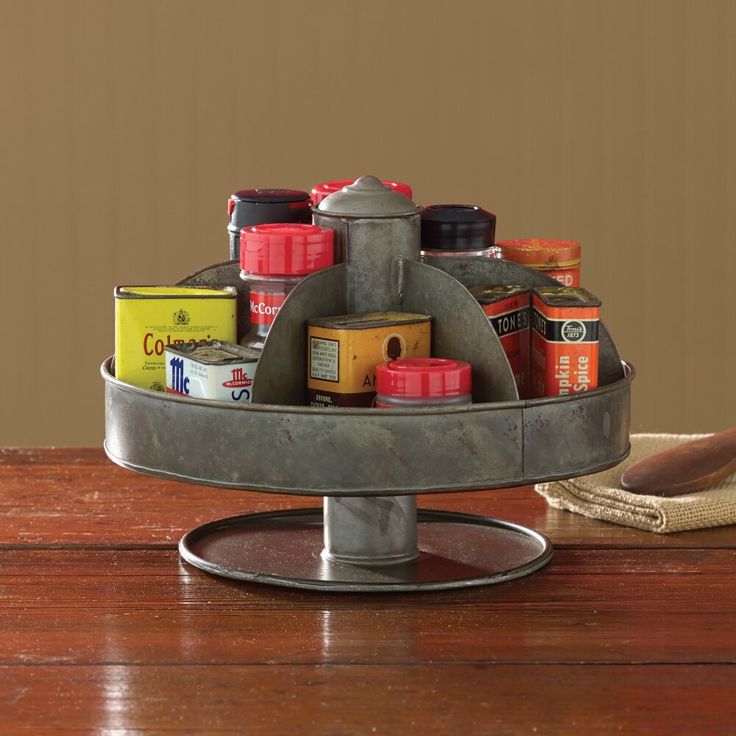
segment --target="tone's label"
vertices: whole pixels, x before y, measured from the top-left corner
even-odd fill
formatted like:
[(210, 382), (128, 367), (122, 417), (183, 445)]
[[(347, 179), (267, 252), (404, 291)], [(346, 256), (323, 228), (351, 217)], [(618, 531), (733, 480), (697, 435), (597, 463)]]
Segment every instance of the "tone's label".
[(500, 338), (524, 330), (528, 330), (529, 324), (529, 310), (527, 305), (523, 308), (495, 316), (489, 315), (489, 320)]
[(529, 355), (529, 292), (522, 292), (481, 305), (499, 338), (514, 376), (520, 398), (527, 398), (529, 383), (530, 360)]
[(282, 294), (262, 293), (251, 291), (250, 296), (250, 318), (251, 324), (255, 324), (268, 325), (272, 324), (285, 300), (287, 296)]
[(310, 378), (324, 381), (339, 382), (339, 360), (340, 344), (338, 340), (310, 337)]

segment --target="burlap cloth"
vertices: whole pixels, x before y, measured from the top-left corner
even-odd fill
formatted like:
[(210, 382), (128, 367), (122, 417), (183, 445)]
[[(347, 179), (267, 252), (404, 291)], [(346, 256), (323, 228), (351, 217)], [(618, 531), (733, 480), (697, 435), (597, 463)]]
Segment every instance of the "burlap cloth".
[(622, 490), (619, 477), (628, 466), (656, 453), (686, 442), (709, 435), (637, 434), (631, 436), (631, 454), (624, 462), (606, 471), (573, 479), (535, 485), (535, 490), (545, 497), (550, 506), (575, 512), (589, 517), (659, 533), (666, 533), (732, 524), (736, 524), (736, 472), (705, 491), (670, 498), (635, 494)]

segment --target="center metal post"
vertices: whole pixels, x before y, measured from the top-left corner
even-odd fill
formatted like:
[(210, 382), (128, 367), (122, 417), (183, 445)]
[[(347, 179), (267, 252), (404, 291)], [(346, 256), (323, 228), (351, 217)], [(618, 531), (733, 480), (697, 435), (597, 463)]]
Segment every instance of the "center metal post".
[(324, 548), (321, 555), (324, 559), (361, 565), (387, 565), (408, 562), (420, 556), (417, 546), (417, 518), (416, 495), (371, 497), (324, 497)]
[[(419, 257), (419, 218), (416, 206), (411, 200), (391, 190), (374, 177), (366, 176), (329, 198), (314, 212), (314, 222), (334, 229), (337, 260), (346, 262), (349, 269), (347, 300), (348, 311), (352, 313), (401, 309), (400, 279), (396, 270), (399, 256), (413, 260)], [(321, 557), (326, 560), (363, 565), (389, 565), (410, 561), (418, 557), (416, 496), (325, 497), (323, 505), (324, 521), (324, 546)]]

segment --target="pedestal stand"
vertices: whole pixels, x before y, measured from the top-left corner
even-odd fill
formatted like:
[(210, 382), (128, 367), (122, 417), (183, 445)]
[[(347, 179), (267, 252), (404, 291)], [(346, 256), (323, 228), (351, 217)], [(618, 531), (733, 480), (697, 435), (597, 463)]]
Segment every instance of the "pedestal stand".
[[(182, 558), (208, 572), (241, 580), (333, 591), (404, 591), (464, 587), (498, 582), (530, 573), (550, 560), (551, 546), (542, 535), (511, 523), (464, 514), (416, 510), (416, 494), (509, 487), (597, 472), (623, 460), (629, 452), (629, 402), (633, 368), (621, 361), (612, 340), (600, 324), (599, 388), (579, 394), (520, 401), (507, 357), (489, 320), (468, 289), (476, 285), (511, 284), (531, 287), (558, 282), (518, 264), (477, 257), (434, 257), (428, 264), (420, 260), (417, 206), (370, 176), (321, 201), (314, 221), (335, 231), (337, 250), (345, 261), (304, 278), (283, 304), (273, 324), (258, 363), (251, 404), (242, 405), (162, 394), (125, 384), (115, 378), (110, 358), (101, 367), (106, 386), (106, 452), (114, 462), (136, 471), (187, 482), (238, 489), (324, 497), (324, 508), (248, 515), (214, 522), (190, 531), (179, 543)], [(305, 319), (376, 310), (400, 311), (432, 315), (432, 354), (468, 361), (473, 367), (473, 405), (458, 407), (379, 410), (368, 408), (305, 407), (307, 366)], [(246, 288), (235, 261), (209, 267), (179, 282), (193, 286), (236, 286), (242, 299)]]
[(542, 567), (551, 559), (552, 549), (548, 540), (538, 533), (517, 525), (485, 517), (440, 511), (416, 510), (416, 496), (390, 497), (326, 498), (324, 512), (318, 508), (238, 516), (204, 525), (189, 532), (180, 540), (179, 551), (186, 561), (210, 573), (241, 580), (298, 588), (346, 592), (388, 592), (434, 590), (475, 586), (501, 582), (528, 574)]

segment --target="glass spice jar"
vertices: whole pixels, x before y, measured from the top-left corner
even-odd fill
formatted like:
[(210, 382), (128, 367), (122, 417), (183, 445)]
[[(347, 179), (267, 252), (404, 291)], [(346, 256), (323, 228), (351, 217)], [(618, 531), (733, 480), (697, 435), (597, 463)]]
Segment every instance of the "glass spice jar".
[(420, 212), (421, 224), (421, 256), (476, 256), (493, 257), (496, 216), (476, 205), (460, 204), (438, 204), (424, 207)]
[(315, 225), (288, 223), (258, 225), (242, 229), (240, 253), (241, 276), (249, 285), (250, 327), (239, 343), (258, 350), (263, 347), (270, 328), (288, 295), (305, 276), (316, 271), (333, 265), (333, 230)]
[(469, 362), (439, 358), (406, 358), (376, 365), (376, 389), (377, 393), (374, 404), (375, 408), (410, 408), (464, 405), (472, 403), (472, 371)]

